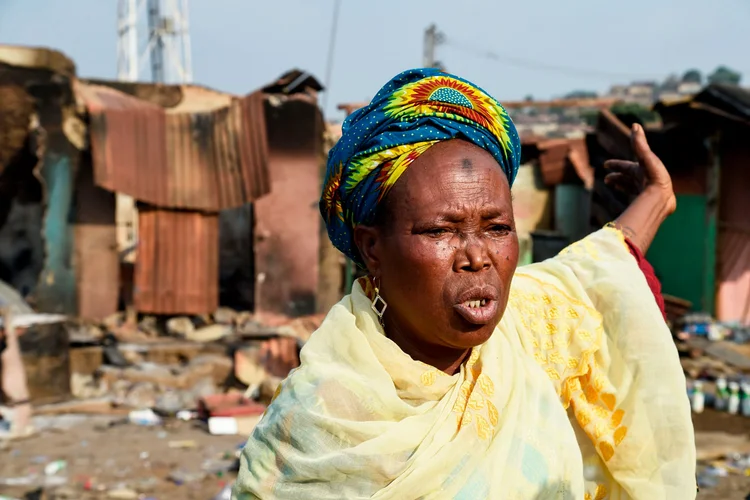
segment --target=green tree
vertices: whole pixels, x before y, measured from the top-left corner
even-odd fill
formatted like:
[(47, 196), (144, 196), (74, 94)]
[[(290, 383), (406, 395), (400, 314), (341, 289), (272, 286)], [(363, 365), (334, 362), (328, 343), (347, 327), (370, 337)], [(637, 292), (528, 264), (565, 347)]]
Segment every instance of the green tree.
[(713, 84), (715, 83), (722, 84), (739, 85), (741, 81), (741, 74), (725, 66), (719, 66), (713, 73), (708, 76), (708, 82)]
[(571, 92), (564, 96), (567, 99), (579, 99), (594, 98), (599, 97), (597, 93), (593, 91), (583, 90), (576, 90)]
[(597, 122), (599, 113), (598, 110), (586, 109), (582, 109), (580, 113), (580, 117), (583, 122), (587, 125), (591, 127), (595, 127)]
[(703, 78), (702, 73), (697, 69), (690, 69), (684, 73), (683, 78), (682, 76), (682, 81), (686, 83), (695, 83), (702, 84)]
[(659, 118), (658, 114), (648, 108), (636, 103), (620, 103), (612, 106), (611, 110), (614, 114), (619, 115), (632, 117), (632, 118), (640, 123), (644, 124), (657, 122)]

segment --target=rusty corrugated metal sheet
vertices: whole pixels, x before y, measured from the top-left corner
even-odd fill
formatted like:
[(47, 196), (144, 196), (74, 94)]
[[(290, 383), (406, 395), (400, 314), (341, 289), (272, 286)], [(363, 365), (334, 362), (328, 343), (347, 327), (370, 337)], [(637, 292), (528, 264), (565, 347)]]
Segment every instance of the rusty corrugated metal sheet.
[(158, 181), (167, 170), (166, 115), (162, 108), (106, 87), (78, 83), (75, 88), (77, 94), (85, 103), (89, 112), (89, 135), (95, 183), (105, 189), (130, 195), (144, 201), (163, 200), (168, 198), (167, 183)]
[(585, 139), (562, 139), (527, 138), (522, 142), (525, 149), (524, 154), (528, 160), (534, 158), (538, 159), (540, 169), (544, 184), (550, 187), (562, 184), (582, 182), (587, 189), (591, 189), (594, 181), (594, 171), (591, 166), (587, 147)]
[(139, 312), (155, 314), (203, 314), (214, 311), (218, 307), (219, 259), (218, 214), (165, 210), (148, 207), (139, 211), (139, 226), (140, 236), (135, 276), (134, 306)]
[(238, 101), (243, 123), (249, 124), (241, 129), (240, 152), (241, 164), (250, 166), (244, 178), (246, 191), (254, 200), (271, 192), (271, 180), (268, 166), (269, 162), (269, 151), (265, 110), (265, 95), (260, 92), (255, 92)]
[[(188, 111), (168, 110), (104, 86), (79, 83), (76, 91), (89, 110), (91, 146), (97, 184), (106, 189), (123, 193), (154, 206), (207, 211), (216, 211), (240, 206), (268, 193), (270, 189), (268, 170), (268, 151), (262, 93), (258, 92), (240, 99), (232, 98), (228, 106), (202, 111)], [(193, 102), (184, 107), (199, 109)]]
[(582, 139), (573, 139), (570, 143), (570, 149), (568, 155), (568, 161), (573, 168), (578, 177), (587, 189), (591, 189), (593, 187), (594, 179), (594, 170), (590, 163), (590, 160), (588, 150), (585, 139), (581, 138)]

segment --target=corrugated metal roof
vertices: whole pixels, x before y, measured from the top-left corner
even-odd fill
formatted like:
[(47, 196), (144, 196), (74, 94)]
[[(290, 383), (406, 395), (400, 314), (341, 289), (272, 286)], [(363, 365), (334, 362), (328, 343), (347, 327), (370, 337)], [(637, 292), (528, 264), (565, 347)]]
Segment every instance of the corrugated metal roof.
[(139, 312), (155, 314), (206, 314), (218, 308), (219, 262), (218, 214), (155, 209), (148, 207), (139, 211), (139, 230), (140, 234), (135, 276), (134, 305)]
[(285, 73), (278, 78), (276, 82), (270, 84), (263, 88), (264, 93), (279, 94), (285, 94), (287, 95), (301, 92), (306, 93), (311, 92), (319, 92), (324, 90), (322, 84), (310, 73), (298, 69), (294, 69)]
[(542, 179), (545, 185), (554, 186), (563, 183), (574, 183), (582, 180), (585, 187), (589, 189), (593, 186), (594, 176), (594, 171), (590, 164), (587, 146), (584, 139), (549, 139), (536, 138), (524, 140), (524, 147), (533, 149), (532, 157), (538, 158)]
[(269, 192), (268, 155), (263, 95), (259, 92), (240, 98), (201, 89), (185, 89), (183, 102), (173, 109), (166, 109), (108, 87), (77, 82), (76, 93), (87, 107), (90, 118), (90, 136), (96, 183), (106, 189), (123, 193), (154, 206), (209, 211), (216, 211), (243, 205)]

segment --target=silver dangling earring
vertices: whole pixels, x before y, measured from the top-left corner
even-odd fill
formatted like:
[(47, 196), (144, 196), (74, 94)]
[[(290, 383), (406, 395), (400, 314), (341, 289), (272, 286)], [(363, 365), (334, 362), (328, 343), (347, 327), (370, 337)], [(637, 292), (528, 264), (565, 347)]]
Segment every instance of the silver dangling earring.
[(380, 294), (380, 290), (375, 278), (373, 278), (373, 285), (375, 293), (375, 296), (371, 304), (371, 308), (374, 312), (378, 318), (379, 323), (383, 326), (383, 316), (388, 306), (386, 302)]

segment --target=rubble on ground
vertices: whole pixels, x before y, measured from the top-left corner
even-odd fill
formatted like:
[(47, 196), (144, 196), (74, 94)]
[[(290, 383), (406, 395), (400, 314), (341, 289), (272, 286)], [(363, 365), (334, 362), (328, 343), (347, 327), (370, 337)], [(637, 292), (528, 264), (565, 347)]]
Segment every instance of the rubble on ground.
[[(69, 341), (67, 358), (70, 380), (70, 396), (67, 400), (35, 405), (34, 428), (36, 433), (23, 441), (0, 441), (0, 448), (20, 460), (28, 443), (42, 442), (63, 432), (72, 436), (93, 435), (99, 446), (127, 447), (127, 443), (107, 443), (110, 436), (151, 435), (136, 461), (147, 470), (142, 474), (135, 474), (132, 464), (117, 472), (116, 455), (106, 459), (107, 468), (91, 461), (89, 452), (66, 455), (51, 445), (44, 455), (24, 458), (30, 464), (20, 468), (13, 465), (16, 459), (0, 466), (0, 498), (72, 498), (185, 498), (184, 488), (205, 490), (205, 496), (189, 498), (228, 498), (239, 451), (257, 423), (281, 381), (298, 363), (298, 351), (324, 318), (320, 315), (293, 319), (277, 316), (265, 318), (250, 313), (220, 308), (212, 316), (160, 318), (148, 315), (136, 321), (121, 312), (100, 322), (67, 319), (64, 325)], [(150, 450), (160, 446), (187, 456), (202, 455), (197, 466), (181, 459), (165, 462)], [(206, 452), (205, 439), (234, 443), (222, 453)], [(83, 440), (80, 447), (94, 446)], [(93, 468), (82, 477), (79, 471)], [(35, 359), (26, 359), (25, 363), (33, 364)], [(10, 410), (5, 421), (13, 419)], [(7, 492), (17, 496), (2, 497)]]

